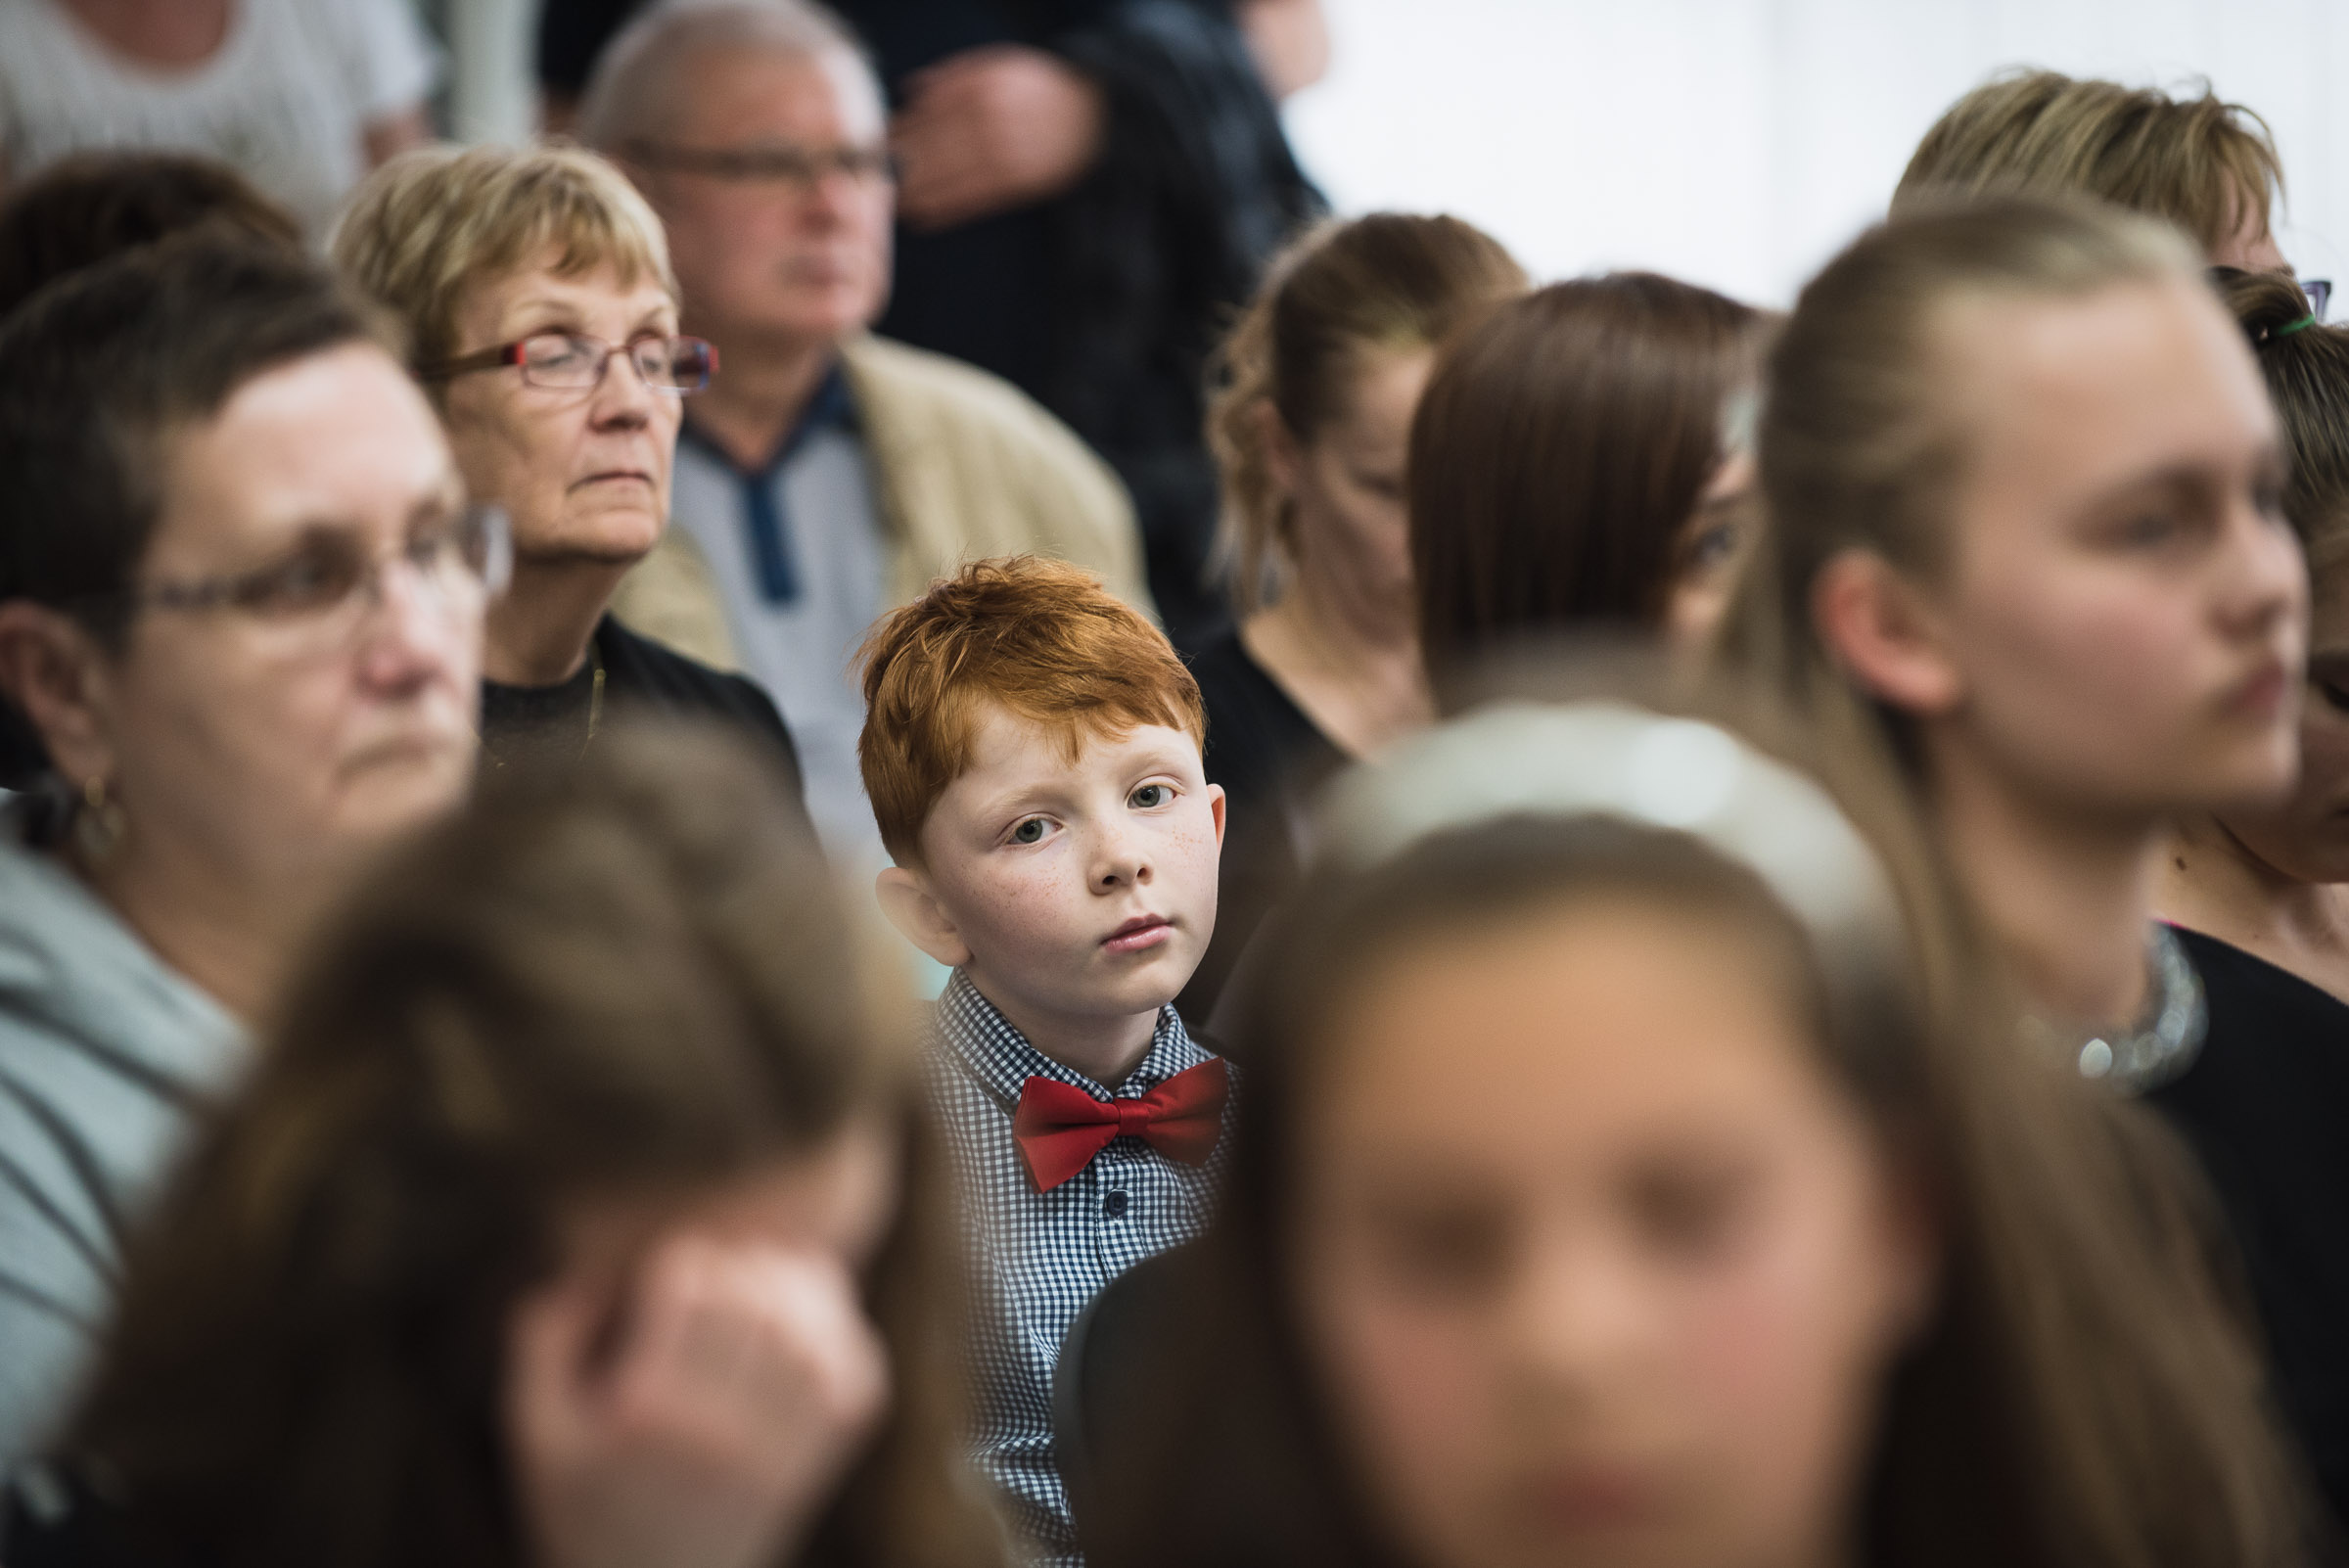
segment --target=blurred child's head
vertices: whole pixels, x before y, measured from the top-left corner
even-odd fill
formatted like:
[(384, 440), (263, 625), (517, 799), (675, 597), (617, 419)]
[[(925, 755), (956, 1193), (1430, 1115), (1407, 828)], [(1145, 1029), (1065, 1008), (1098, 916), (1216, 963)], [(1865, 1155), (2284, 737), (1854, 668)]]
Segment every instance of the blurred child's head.
[[(1385, 779), (1359, 778), (1338, 818), (1360, 859), (1305, 899), (1280, 949), (1286, 982), (1259, 1021), (1281, 1039), (1285, 1121), (1253, 1155), (1283, 1162), (1269, 1209), (1297, 1332), (1338, 1441), (1409, 1560), (1451, 1565), (1566, 1560), (1818, 1561), (1842, 1535), (1887, 1369), (1931, 1316), (1942, 1249), (1911, 1108), (1920, 1067), (1904, 999), (1894, 905), (1871, 860), (1824, 800), (1711, 730), (1623, 709), (1553, 715), (1554, 752), (1537, 758), (1541, 717), (1503, 712), (1451, 730), (1448, 756), (1421, 750)], [(1844, 949), (1823, 955), (1780, 890), (1719, 845), (1635, 814), (1683, 820), (1709, 805), (1728, 835), (1778, 836), (1781, 875), (1804, 880)], [(1566, 814), (1458, 807), (1465, 798), (1543, 793), (1520, 781), (1461, 788), (1451, 769), (1481, 748), (1496, 778), (1576, 768), (1621, 808)]]
[(858, 750), (866, 790), (895, 866), (880, 875), (882, 902), (901, 931), (939, 962), (966, 969), (991, 1002), (1017, 1013), (1070, 1019), (1128, 1017), (1163, 1007), (1191, 976), (1214, 931), (1223, 791), (1205, 781), (1202, 764), (1205, 719), (1197, 685), (1163, 634), (1080, 569), (1034, 558), (974, 562), (879, 624), (863, 648), (867, 719)]
[(912, 1030), (770, 765), (721, 735), (622, 724), (564, 770), (500, 774), (469, 809), (409, 847), (366, 888), (309, 954), (250, 1082), (130, 1259), (120, 1316), (71, 1444), (122, 1475), (145, 1519), (205, 1556), (252, 1562), (300, 1541), (310, 1561), (514, 1561), (527, 1554), (505, 1400), (516, 1322), (533, 1304), (562, 1291), (614, 1355), (641, 1308), (648, 1274), (675, 1244), (781, 1252), (844, 1286), (886, 1343), (899, 1401), (867, 1450), (840, 1454), (850, 1485), (818, 1536), (852, 1562), (900, 1561), (961, 1513), (953, 1373), (936, 1360), (953, 1255), (918, 1112)]
[[(1162, 1562), (1114, 1522), (1145, 1513), (1149, 1470), (1288, 1499), (1311, 1559), (1481, 1568), (1564, 1562), (1687, 1568), (1726, 1563), (2135, 1560), (2198, 1504), (2183, 1502), (2111, 1524), (2098, 1509), (2153, 1476), (2222, 1498), (2192, 1528), (2239, 1546), (2280, 1540), (2276, 1462), (2255, 1405), (2256, 1369), (2192, 1267), (2147, 1246), (2155, 1209), (2116, 1172), (2102, 1106), (2056, 1066), (1928, 1018), (1902, 900), (1863, 839), (1818, 786), (1715, 727), (1612, 704), (1485, 709), (1340, 786), (1322, 867), (1273, 925), (1239, 1012), (1250, 1074), (1224, 1224), (1195, 1264), (1201, 1339), (1173, 1348), (1199, 1401), (1112, 1469), (1100, 1564)], [(2157, 1454), (2131, 1427), (2164, 1422)]]

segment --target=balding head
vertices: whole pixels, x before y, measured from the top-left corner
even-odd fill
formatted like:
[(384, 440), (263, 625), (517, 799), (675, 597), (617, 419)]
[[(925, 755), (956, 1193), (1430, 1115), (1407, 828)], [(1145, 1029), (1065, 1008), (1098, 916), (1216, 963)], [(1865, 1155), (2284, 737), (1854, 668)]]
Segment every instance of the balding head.
[(622, 156), (630, 143), (673, 136), (681, 105), (691, 100), (691, 67), (714, 53), (759, 52), (794, 56), (840, 56), (852, 61), (870, 84), (877, 103), (883, 94), (870, 57), (852, 28), (832, 11), (809, 0), (661, 0), (615, 37), (600, 57), (581, 104), (579, 137), (589, 146), (613, 156)]
[(873, 71), (846, 24), (807, 0), (665, 0), (618, 38), (592, 79), (581, 124), (585, 136), (627, 169), (666, 225), (689, 331), (716, 340), (729, 365), (747, 371), (765, 353), (795, 356), (865, 327), (879, 314), (888, 293), (895, 190), (888, 155), (886, 111)]

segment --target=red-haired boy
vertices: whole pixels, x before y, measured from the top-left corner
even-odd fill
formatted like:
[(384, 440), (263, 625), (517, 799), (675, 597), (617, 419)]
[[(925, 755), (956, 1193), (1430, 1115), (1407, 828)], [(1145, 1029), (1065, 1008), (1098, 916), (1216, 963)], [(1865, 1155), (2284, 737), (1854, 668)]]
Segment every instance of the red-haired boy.
[(1050, 1380), (1063, 1335), (1089, 1299), (1126, 1268), (1199, 1231), (1222, 1162), (1225, 1064), (1191, 1039), (1171, 1004), (1205, 953), (1215, 919), (1224, 800), (1202, 774), (1204, 716), (1198, 687), (1163, 635), (1082, 571), (1021, 557), (973, 564), (880, 623), (863, 649), (867, 718), (858, 749), (863, 780), (894, 865), (877, 880), (883, 908), (915, 945), (955, 971), (938, 1005), (932, 1083), (974, 1224), (979, 1312), (974, 1348), (976, 1450), (1033, 1550), (1072, 1557), (1077, 1545), (1052, 1450)]

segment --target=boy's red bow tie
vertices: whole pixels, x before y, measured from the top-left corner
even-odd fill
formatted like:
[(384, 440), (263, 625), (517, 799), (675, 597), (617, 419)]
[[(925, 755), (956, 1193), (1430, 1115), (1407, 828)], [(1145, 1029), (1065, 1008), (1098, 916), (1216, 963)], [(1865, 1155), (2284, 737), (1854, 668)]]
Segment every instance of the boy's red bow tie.
[(1140, 1097), (1103, 1101), (1076, 1086), (1038, 1076), (1026, 1079), (1013, 1121), (1015, 1139), (1039, 1191), (1048, 1191), (1082, 1172), (1097, 1153), (1120, 1135), (1139, 1136), (1164, 1155), (1186, 1164), (1203, 1165), (1217, 1144), (1227, 1088), (1226, 1065), (1219, 1058), (1180, 1072)]

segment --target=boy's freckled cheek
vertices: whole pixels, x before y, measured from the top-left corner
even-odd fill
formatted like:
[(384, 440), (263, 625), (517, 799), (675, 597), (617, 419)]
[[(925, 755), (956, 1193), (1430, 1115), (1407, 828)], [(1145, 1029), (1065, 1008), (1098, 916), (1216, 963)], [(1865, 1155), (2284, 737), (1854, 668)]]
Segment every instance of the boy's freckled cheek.
[(1069, 896), (1070, 875), (1065, 869), (1057, 868), (992, 880), (980, 890), (977, 901), (991, 924), (1010, 934), (1047, 929), (1053, 924), (1052, 913), (1064, 904)]
[(1195, 823), (1186, 823), (1176, 829), (1175, 842), (1184, 853), (1199, 856), (1212, 864), (1220, 854), (1220, 848), (1215, 835), (1212, 818), (1203, 817)]

